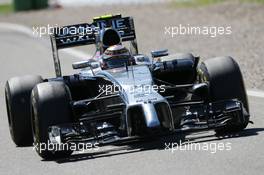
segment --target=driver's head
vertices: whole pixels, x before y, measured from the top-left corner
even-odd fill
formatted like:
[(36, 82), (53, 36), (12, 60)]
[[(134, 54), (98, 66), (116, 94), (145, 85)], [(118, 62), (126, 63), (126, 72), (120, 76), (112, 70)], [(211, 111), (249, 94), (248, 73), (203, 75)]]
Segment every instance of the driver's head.
[(133, 58), (128, 49), (122, 45), (114, 45), (107, 48), (102, 56), (102, 61), (103, 63), (102, 68), (104, 69), (108, 69), (120, 67), (127, 65), (135, 64), (134, 63)]

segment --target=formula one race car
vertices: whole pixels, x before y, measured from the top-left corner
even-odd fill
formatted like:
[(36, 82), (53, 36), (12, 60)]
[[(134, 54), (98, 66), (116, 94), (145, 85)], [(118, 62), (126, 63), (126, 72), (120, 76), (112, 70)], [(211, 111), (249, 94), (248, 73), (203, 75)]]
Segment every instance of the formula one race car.
[[(143, 138), (182, 132), (192, 132), (212, 129), (219, 133), (239, 132), (249, 124), (249, 108), (243, 78), (238, 65), (232, 57), (220, 57), (209, 59), (199, 64), (199, 58), (189, 54), (168, 54), (168, 50), (151, 51), (151, 57), (138, 53), (133, 17), (123, 17), (119, 15), (108, 15), (94, 18), (92, 24), (88, 23), (55, 28), (51, 38), (56, 78), (44, 79), (39, 76), (27, 76), (11, 78), (6, 84), (5, 91), (8, 119), (11, 136), (17, 146), (29, 145), (33, 142), (39, 155), (44, 159), (68, 156), (73, 152), (68, 145), (82, 143), (88, 143), (98, 146), (122, 142), (128, 139)], [(73, 63), (73, 69), (81, 69), (78, 74), (67, 76), (62, 76), (58, 51), (60, 49), (89, 44), (96, 44), (96, 53), (92, 58), (81, 62)], [(67, 145), (65, 149), (51, 149), (47, 146), (42, 145), (51, 143), (59, 147)], [(124, 46), (129, 43), (129, 50)]]

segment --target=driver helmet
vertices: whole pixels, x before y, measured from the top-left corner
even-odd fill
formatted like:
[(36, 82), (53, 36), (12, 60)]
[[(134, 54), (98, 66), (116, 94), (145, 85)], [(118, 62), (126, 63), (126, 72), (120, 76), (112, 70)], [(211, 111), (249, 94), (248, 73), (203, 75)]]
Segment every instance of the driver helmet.
[(119, 44), (120, 45), (115, 45), (108, 47), (105, 51), (102, 56), (102, 68), (105, 69), (109, 69), (126, 66), (127, 65), (131, 65), (135, 63), (135, 61), (133, 61), (133, 58), (131, 54), (128, 49), (124, 46)]

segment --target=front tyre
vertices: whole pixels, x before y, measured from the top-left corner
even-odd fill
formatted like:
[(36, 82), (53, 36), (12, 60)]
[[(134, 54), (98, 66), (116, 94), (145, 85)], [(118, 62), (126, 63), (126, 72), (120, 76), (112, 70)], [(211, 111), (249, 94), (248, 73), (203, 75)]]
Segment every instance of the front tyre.
[(247, 127), (249, 120), (249, 109), (247, 97), (242, 75), (239, 67), (237, 63), (233, 58), (229, 57), (218, 57), (209, 59), (201, 63), (198, 73), (200, 76), (200, 82), (208, 82), (210, 87), (209, 91), (210, 101), (214, 101), (232, 99), (237, 99), (243, 103), (243, 111), (245, 118), (242, 123), (238, 123), (231, 125), (225, 127), (220, 129), (216, 129), (216, 133), (219, 134), (221, 133), (236, 132), (240, 131)]
[(38, 154), (44, 159), (52, 159), (57, 158), (66, 157), (70, 156), (72, 152), (68, 149), (58, 150), (49, 150), (48, 147), (49, 147), (48, 140), (49, 140), (48, 133), (48, 128), (53, 125), (68, 123), (72, 122), (72, 114), (70, 106), (71, 96), (68, 87), (62, 82), (47, 82), (39, 84), (33, 89), (31, 97), (32, 117), (33, 136), (34, 140), (34, 145)]
[(42, 78), (40, 76), (26, 75), (28, 76), (16, 77), (12, 78), (7, 81), (5, 87), (5, 94), (7, 114), (8, 118), (9, 128), (12, 139), (17, 146), (25, 146), (32, 145), (33, 141), (32, 134), (30, 106), (30, 97), (32, 89), (39, 83), (43, 82)]

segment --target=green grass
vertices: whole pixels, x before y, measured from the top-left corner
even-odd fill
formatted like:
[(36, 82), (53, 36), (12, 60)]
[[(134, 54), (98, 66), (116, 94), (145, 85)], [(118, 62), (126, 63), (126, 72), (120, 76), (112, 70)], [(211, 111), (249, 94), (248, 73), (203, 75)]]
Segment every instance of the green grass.
[(13, 12), (13, 5), (11, 4), (0, 4), (0, 14), (5, 14)]
[(253, 2), (260, 3), (264, 3), (264, 0), (239, 0), (242, 2)]
[[(222, 2), (227, 1), (227, 0), (173, 0), (172, 3), (173, 6), (178, 7), (192, 7), (208, 5)], [(264, 5), (264, 0), (235, 0), (233, 1), (237, 1), (249, 3), (263, 3)], [(230, 1), (232, 0), (229, 0)]]
[(222, 2), (226, 0), (224, 0), (175, 0), (171, 3), (173, 3), (173, 5), (181, 7), (185, 7), (200, 6), (206, 5)]

